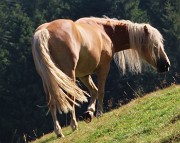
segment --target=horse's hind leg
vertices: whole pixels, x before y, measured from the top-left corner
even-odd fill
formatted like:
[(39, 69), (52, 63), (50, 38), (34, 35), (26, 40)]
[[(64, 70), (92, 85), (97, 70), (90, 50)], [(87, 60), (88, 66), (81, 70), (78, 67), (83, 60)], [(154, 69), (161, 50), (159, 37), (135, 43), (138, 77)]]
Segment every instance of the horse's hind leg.
[(52, 102), (50, 106), (49, 106), (53, 121), (54, 125), (54, 131), (58, 138), (59, 137), (64, 137), (63, 133), (62, 132), (61, 125), (60, 127), (59, 123), (57, 119), (56, 110), (56, 105), (54, 101), (53, 104)]
[(98, 90), (92, 79), (90, 75), (87, 76), (79, 78), (82, 82), (88, 89), (89, 90), (91, 95), (91, 99), (88, 107), (88, 111), (84, 114), (84, 119), (86, 122), (90, 122), (92, 117), (93, 117), (95, 110), (96, 102), (97, 94)]
[[(71, 113), (71, 120), (70, 125), (73, 131), (78, 129), (78, 124), (76, 118), (75, 107), (74, 103), (71, 103), (72, 107), (73, 107)], [(65, 72), (71, 79), (72, 77), (72, 79), (75, 83), (75, 77), (76, 79), (75, 74), (75, 70), (66, 70)], [(70, 97), (74, 102), (75, 100), (75, 98), (74, 97), (70, 95)]]
[[(75, 106), (72, 102), (73, 106), (72, 104), (73, 110), (71, 112), (71, 121), (70, 125), (73, 131), (77, 129), (78, 129), (78, 125), (76, 119)], [(75, 101), (75, 100), (72, 96), (71, 99)]]

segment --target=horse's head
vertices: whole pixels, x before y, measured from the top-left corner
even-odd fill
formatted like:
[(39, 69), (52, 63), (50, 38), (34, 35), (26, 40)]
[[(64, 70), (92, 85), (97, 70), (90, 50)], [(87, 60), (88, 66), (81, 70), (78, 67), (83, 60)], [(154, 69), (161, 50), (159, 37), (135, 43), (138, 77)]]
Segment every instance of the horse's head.
[(164, 72), (169, 71), (170, 63), (170, 62), (167, 55), (164, 50), (163, 41), (163, 40), (162, 36), (158, 30), (154, 28), (149, 25), (145, 25), (143, 29), (144, 29), (144, 34), (145, 38), (143, 44), (141, 48), (141, 55), (143, 59), (144, 59), (150, 64), (157, 69), (158, 72)]

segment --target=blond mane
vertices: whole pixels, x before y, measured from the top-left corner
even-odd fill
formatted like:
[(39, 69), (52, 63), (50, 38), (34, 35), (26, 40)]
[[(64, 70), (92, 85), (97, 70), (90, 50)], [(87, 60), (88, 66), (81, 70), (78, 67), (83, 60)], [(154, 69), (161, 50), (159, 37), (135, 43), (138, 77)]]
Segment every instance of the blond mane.
[[(159, 31), (155, 28), (150, 25), (151, 24), (145, 23), (135, 23), (128, 20), (118, 20), (114, 18), (109, 18), (106, 16), (103, 17), (105, 18), (91, 17), (86, 19), (92, 19), (88, 22), (91, 23), (99, 25), (108, 25), (112, 27), (115, 31), (115, 26), (117, 26), (126, 25), (128, 30), (129, 35), (130, 47), (129, 46), (130, 49), (122, 51), (115, 53), (114, 58), (114, 60), (118, 68), (122, 70), (124, 74), (126, 71), (126, 66), (128, 67), (129, 71), (139, 73), (141, 72), (142, 66), (141, 58), (143, 54), (142, 50), (142, 46), (145, 45), (147, 45), (144, 47), (148, 49), (147, 50), (152, 52), (151, 55), (151, 59), (152, 57), (155, 61), (156, 60), (154, 52), (154, 48), (157, 48), (157, 51), (161, 51), (159, 49), (161, 48), (164, 52), (163, 38)], [(148, 30), (148, 38), (146, 35), (145, 37), (144, 26), (146, 26)]]
[[(155, 28), (150, 25), (151, 24), (145, 23), (134, 23), (128, 20), (123, 20), (111, 19), (106, 17), (104, 18), (95, 18), (93, 19), (99, 23), (100, 23), (112, 26), (113, 30), (115, 26), (124, 24), (128, 26), (127, 27), (129, 33), (130, 49), (122, 51), (115, 53), (114, 58), (114, 60), (119, 69), (123, 69), (122, 70), (124, 74), (126, 70), (126, 65), (127, 65), (129, 70), (132, 72), (140, 73), (142, 68), (142, 64), (141, 59), (143, 53), (142, 50), (142, 46), (145, 45), (147, 45), (144, 47), (148, 49), (147, 50), (152, 52), (152, 55), (151, 53), (153, 59), (156, 60), (154, 52), (154, 48), (157, 48), (158, 52), (160, 48), (164, 51), (163, 38), (159, 31)], [(145, 37), (144, 26), (146, 26), (148, 30), (148, 38), (146, 35)]]
[[(129, 50), (122, 51), (115, 54), (114, 58), (118, 66), (123, 65), (121, 69), (122, 69), (123, 73), (125, 73), (126, 67), (125, 65), (127, 64), (130, 71), (138, 73), (141, 72), (142, 66), (141, 58), (143, 54), (142, 50), (142, 46), (145, 45), (147, 45), (144, 47), (148, 49), (147, 50), (151, 52), (151, 58), (155, 60), (156, 60), (154, 52), (154, 48), (157, 48), (158, 52), (161, 51), (158, 49), (162, 48), (160, 49), (164, 50), (163, 39), (163, 38), (159, 31), (150, 25), (146, 23), (138, 24), (139, 23), (134, 23), (130, 21), (125, 21), (127, 22), (128, 32), (129, 32), (130, 48)], [(144, 27), (145, 26), (146, 26), (148, 30), (148, 36), (145, 36)], [(121, 62), (118, 61), (122, 60), (121, 61)], [(120, 62), (121, 64), (119, 65)], [(124, 20), (123, 22), (125, 22)]]

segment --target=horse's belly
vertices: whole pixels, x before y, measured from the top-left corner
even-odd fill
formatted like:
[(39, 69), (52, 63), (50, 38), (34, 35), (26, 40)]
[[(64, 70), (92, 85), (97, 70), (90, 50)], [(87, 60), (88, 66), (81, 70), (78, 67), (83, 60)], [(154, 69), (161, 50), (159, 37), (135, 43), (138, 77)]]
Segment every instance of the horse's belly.
[(79, 60), (77, 64), (76, 71), (75, 70), (76, 74), (76, 77), (81, 77), (92, 74), (95, 72), (99, 64), (100, 58), (100, 56), (98, 55), (94, 56), (96, 55), (87, 55), (89, 54), (85, 55), (79, 58)]

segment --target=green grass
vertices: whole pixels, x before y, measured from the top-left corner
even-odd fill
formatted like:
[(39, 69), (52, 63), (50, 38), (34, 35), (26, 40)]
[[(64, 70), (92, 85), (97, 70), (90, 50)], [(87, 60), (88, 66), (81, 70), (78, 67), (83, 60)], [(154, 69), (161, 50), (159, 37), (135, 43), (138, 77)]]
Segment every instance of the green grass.
[(128, 104), (104, 114), (102, 118), (94, 118), (92, 122), (88, 124), (84, 122), (79, 122), (79, 130), (72, 132), (70, 127), (63, 128), (63, 132), (66, 138), (57, 139), (54, 133), (50, 133), (35, 141), (32, 143), (175, 143), (180, 142), (180, 85), (174, 85), (170, 87), (151, 93), (141, 98), (134, 100)]

